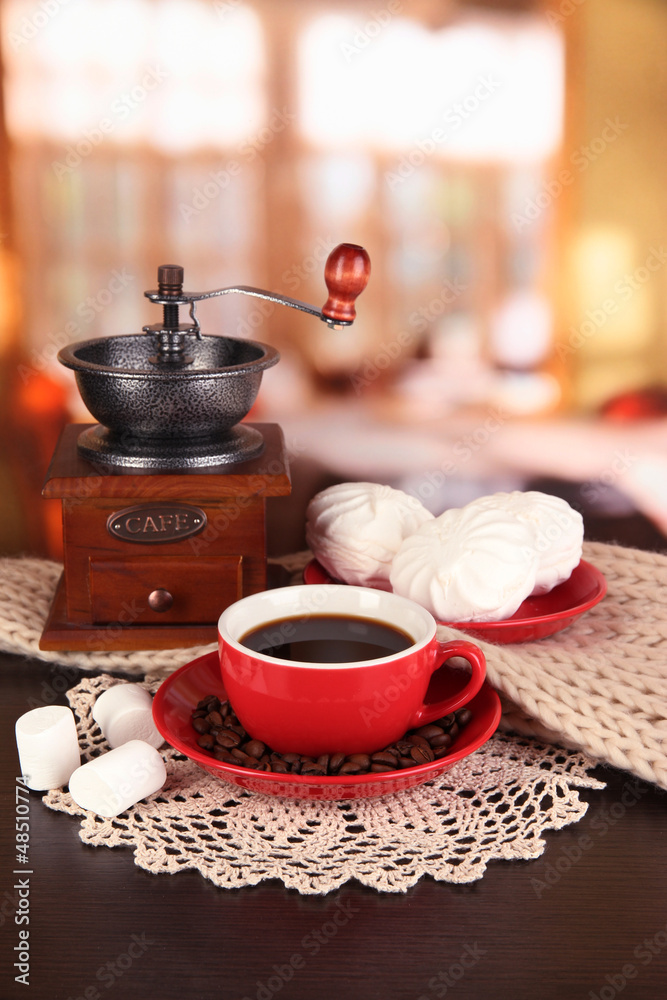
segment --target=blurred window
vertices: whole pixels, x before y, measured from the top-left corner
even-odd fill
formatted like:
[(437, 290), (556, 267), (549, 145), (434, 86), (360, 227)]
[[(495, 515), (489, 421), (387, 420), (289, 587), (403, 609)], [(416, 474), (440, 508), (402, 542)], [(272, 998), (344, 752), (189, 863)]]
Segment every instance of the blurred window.
[(57, 348), (74, 339), (133, 331), (154, 318), (140, 292), (155, 284), (155, 265), (170, 260), (186, 265), (186, 285), (202, 288), (234, 283), (259, 284), (315, 301), (322, 296), (322, 267), (328, 248), (344, 239), (369, 246), (374, 274), (355, 330), (334, 340), (324, 327), (311, 332), (280, 310), (270, 317), (239, 299), (218, 305), (227, 333), (246, 333), (291, 344), (324, 377), (350, 376), (387, 344), (398, 343), (392, 365), (417, 351), (433, 357), (460, 355), (462, 340), (481, 364), (539, 364), (534, 350), (522, 355), (518, 328), (527, 332), (537, 316), (541, 346), (550, 347), (550, 304), (543, 290), (553, 206), (543, 188), (562, 137), (563, 56), (561, 35), (538, 15), (459, 11), (434, 27), (429, 18), (443, 16), (441, 0), (424, 0), (415, 7), (423, 18), (410, 17), (410, 4), (256, 3), (238, 0), (83, 0), (36, 5), (30, 0), (5, 0), (2, 12), (6, 115), (12, 158), (16, 230), (25, 265), (26, 343), (36, 366), (52, 365)]

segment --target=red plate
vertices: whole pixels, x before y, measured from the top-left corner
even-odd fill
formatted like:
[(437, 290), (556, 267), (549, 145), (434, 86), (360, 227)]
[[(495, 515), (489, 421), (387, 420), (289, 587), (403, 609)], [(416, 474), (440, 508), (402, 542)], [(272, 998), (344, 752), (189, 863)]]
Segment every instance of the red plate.
[[(543, 638), (565, 629), (577, 618), (602, 600), (607, 590), (606, 580), (600, 571), (582, 559), (569, 578), (546, 594), (527, 598), (511, 618), (495, 622), (439, 623), (465, 632), (472, 637), (499, 644), (517, 643)], [(315, 559), (305, 567), (303, 574), (304, 582), (308, 584), (339, 583)]]
[[(170, 745), (194, 761), (211, 775), (249, 790), (265, 794), (299, 799), (330, 800), (370, 798), (397, 792), (437, 778), (485, 743), (497, 729), (501, 713), (500, 698), (487, 682), (468, 705), (473, 715), (452, 745), (451, 751), (447, 756), (433, 762), (398, 771), (358, 775), (319, 777), (260, 772), (220, 762), (202, 750), (197, 743), (198, 735), (191, 726), (191, 713), (198, 702), (209, 693), (224, 697), (217, 652), (211, 652), (190, 662), (171, 675), (162, 683), (153, 700), (153, 717), (160, 732)], [(444, 696), (443, 690), (437, 689), (452, 683), (450, 670), (439, 679), (436, 671), (429, 693), (433, 699)]]

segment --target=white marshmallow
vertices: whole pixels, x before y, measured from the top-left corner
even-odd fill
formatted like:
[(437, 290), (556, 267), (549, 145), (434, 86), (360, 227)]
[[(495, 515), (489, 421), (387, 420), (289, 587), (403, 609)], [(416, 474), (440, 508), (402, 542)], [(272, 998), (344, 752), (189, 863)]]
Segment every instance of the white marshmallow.
[(563, 499), (536, 491), (515, 491), (511, 493), (499, 493), (479, 498), (466, 506), (473, 509), (497, 510), (501, 509), (512, 513), (521, 521), (531, 526), (535, 534), (535, 544), (538, 554), (538, 565), (533, 595), (545, 594), (569, 578), (581, 559), (584, 533), (583, 517)]
[(392, 564), (390, 578), (394, 592), (418, 602), (442, 622), (495, 621), (510, 618), (533, 589), (538, 560), (533, 530), (506, 511), (462, 508), (450, 510), (424, 525), (402, 543)]
[(21, 716), (14, 725), (21, 771), (29, 788), (40, 791), (59, 788), (67, 784), (73, 771), (80, 766), (80, 752), (74, 716), (69, 707), (53, 705), (34, 709)]
[(163, 744), (164, 740), (154, 723), (152, 713), (152, 698), (148, 691), (136, 683), (119, 683), (109, 688), (100, 695), (93, 706), (92, 715), (111, 747), (115, 748), (131, 740), (142, 740), (157, 749)]
[(147, 796), (159, 791), (166, 781), (166, 768), (163, 758), (157, 750), (144, 741), (132, 740), (90, 761), (76, 769), (69, 780), (69, 790), (75, 802), (82, 808), (106, 817), (115, 817)]
[(344, 483), (324, 489), (311, 500), (307, 510), (306, 538), (309, 547), (322, 566), (334, 577), (349, 584), (389, 590), (389, 573), (392, 560), (404, 538), (412, 534), (423, 524), (433, 520), (433, 516), (416, 498), (388, 486), (374, 483)]

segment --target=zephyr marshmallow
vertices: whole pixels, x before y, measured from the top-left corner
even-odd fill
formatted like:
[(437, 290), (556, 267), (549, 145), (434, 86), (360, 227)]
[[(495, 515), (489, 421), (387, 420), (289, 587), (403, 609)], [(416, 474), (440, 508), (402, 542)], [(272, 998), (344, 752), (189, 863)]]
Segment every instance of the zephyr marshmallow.
[(498, 493), (478, 498), (469, 504), (467, 508), (493, 510), (502, 509), (509, 512), (534, 529), (536, 547), (538, 554), (538, 565), (533, 595), (545, 594), (569, 578), (581, 559), (584, 533), (583, 519), (580, 513), (572, 508), (564, 499), (537, 491), (516, 491), (509, 493)]
[(308, 546), (322, 566), (334, 577), (346, 583), (389, 590), (389, 573), (392, 561), (402, 541), (425, 523), (433, 520), (433, 516), (416, 498), (386, 485), (360, 482), (339, 484), (321, 491), (310, 501), (307, 511), (306, 538)]
[(119, 683), (109, 688), (100, 695), (93, 706), (92, 715), (111, 747), (115, 748), (131, 740), (142, 740), (157, 749), (163, 744), (164, 740), (154, 723), (152, 713), (152, 697), (146, 689), (135, 683)]
[(394, 593), (415, 600), (442, 622), (495, 621), (509, 618), (534, 589), (538, 560), (533, 530), (507, 511), (461, 508), (450, 510), (422, 526), (402, 543), (391, 566), (390, 580)]
[(51, 705), (37, 708), (22, 715), (15, 724), (15, 732), (21, 771), (27, 785), (31, 789), (41, 791), (59, 788), (67, 784), (73, 771), (80, 766), (80, 753), (75, 721), (72, 710), (68, 707)]
[(157, 750), (144, 741), (132, 740), (78, 767), (70, 777), (69, 790), (73, 799), (81, 808), (92, 811), (104, 817), (115, 817), (148, 796), (160, 790), (166, 781), (166, 768), (163, 758)]

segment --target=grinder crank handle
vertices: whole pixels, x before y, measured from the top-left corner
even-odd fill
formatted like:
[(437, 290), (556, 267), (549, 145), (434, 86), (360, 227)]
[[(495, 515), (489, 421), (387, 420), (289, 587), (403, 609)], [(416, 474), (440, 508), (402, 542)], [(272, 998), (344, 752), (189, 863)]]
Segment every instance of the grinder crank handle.
[(341, 243), (331, 252), (326, 262), (324, 275), (329, 295), (327, 300), (321, 311), (323, 320), (331, 324), (351, 324), (356, 316), (354, 304), (356, 299), (366, 287), (370, 274), (370, 257), (364, 248), (355, 244)]
[(339, 245), (330, 253), (325, 265), (325, 280), (329, 294), (327, 301), (322, 309), (301, 301), (280, 294), (249, 286), (240, 285), (202, 292), (188, 292), (182, 290), (183, 269), (179, 266), (166, 265), (159, 268), (159, 290), (144, 291), (144, 295), (152, 302), (165, 306), (165, 317), (163, 324), (143, 328), (147, 332), (161, 332), (165, 329), (176, 329), (178, 323), (177, 312), (180, 305), (189, 304), (193, 325), (183, 331), (198, 333), (199, 327), (194, 314), (194, 303), (207, 299), (232, 293), (238, 293), (260, 298), (314, 315), (333, 327), (350, 325), (356, 317), (354, 302), (366, 286), (370, 275), (370, 259), (365, 249), (357, 245), (344, 243)]

